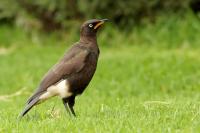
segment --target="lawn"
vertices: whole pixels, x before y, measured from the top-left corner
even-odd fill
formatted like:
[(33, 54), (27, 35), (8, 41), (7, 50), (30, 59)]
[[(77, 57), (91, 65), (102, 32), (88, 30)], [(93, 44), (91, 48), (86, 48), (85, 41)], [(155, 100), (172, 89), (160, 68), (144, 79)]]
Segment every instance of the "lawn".
[(110, 24), (104, 29), (99, 37), (99, 41), (101, 52), (97, 70), (90, 84), (84, 93), (76, 98), (75, 110), (77, 114), (76, 118), (70, 117), (65, 110), (61, 100), (57, 96), (34, 108), (21, 121), (17, 121), (17, 117), (24, 107), (27, 99), (33, 92), (39, 83), (42, 77), (47, 71), (63, 54), (78, 37), (73, 35), (78, 33), (78, 30), (63, 35), (65, 39), (59, 39), (59, 35), (52, 34), (42, 35), (33, 32), (29, 35), (20, 29), (4, 26), (0, 28), (0, 129), (0, 133), (18, 132), (20, 133), (29, 132), (56, 133), (63, 132), (108, 133), (112, 132), (115, 133), (119, 132), (130, 133), (137, 132), (156, 133), (175, 132), (179, 133), (200, 132), (200, 48), (199, 44), (200, 28), (199, 20), (189, 16), (186, 22), (176, 17), (170, 19), (166, 21), (161, 19), (160, 22), (153, 25), (148, 24), (139, 28), (135, 27), (134, 31), (127, 34), (122, 33)]
[[(200, 95), (199, 91), (200, 83), (200, 59), (199, 57), (200, 49), (186, 48), (163, 49), (161, 48), (144, 46), (112, 47), (101, 46), (101, 53), (97, 71), (92, 81), (84, 93), (80, 96), (76, 98), (76, 102), (75, 109), (77, 114), (77, 118), (72, 118), (67, 114), (61, 101), (57, 96), (31, 110), (28, 116), (17, 122), (17, 116), (23, 108), (27, 99), (37, 86), (42, 76), (60, 57), (68, 46), (46, 46), (28, 45), (26, 46), (18, 46), (5, 48), (1, 48), (0, 60), (1, 65), (0, 90), (1, 97), (0, 108), (0, 132), (65, 132), (119, 132), (200, 132)], [(5, 97), (5, 95), (12, 94), (22, 89), (22, 93), (17, 94), (17, 96)]]

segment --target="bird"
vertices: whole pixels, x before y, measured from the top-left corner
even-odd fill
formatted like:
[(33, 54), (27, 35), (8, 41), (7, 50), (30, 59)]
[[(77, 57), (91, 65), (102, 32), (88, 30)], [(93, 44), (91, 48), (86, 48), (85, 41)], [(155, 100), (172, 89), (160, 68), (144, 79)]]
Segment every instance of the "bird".
[(86, 21), (81, 25), (80, 30), (80, 38), (78, 42), (74, 43), (71, 47), (57, 63), (46, 73), (42, 79), (33, 95), (28, 99), (24, 109), (19, 115), (19, 118), (21, 118), (27, 114), (33, 107), (43, 102), (52, 97), (57, 96), (61, 98), (65, 108), (70, 115), (71, 116), (77, 116), (74, 110), (75, 100), (75, 96), (82, 94), (90, 82), (96, 70), (99, 56), (100, 52), (97, 42), (97, 31), (103, 24), (109, 20), (107, 19), (92, 19)]

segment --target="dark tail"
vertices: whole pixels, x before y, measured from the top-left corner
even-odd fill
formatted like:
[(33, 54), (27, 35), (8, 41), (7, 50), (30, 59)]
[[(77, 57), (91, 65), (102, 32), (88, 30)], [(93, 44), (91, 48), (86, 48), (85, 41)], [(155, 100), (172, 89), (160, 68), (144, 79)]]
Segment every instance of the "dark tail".
[(37, 98), (33, 99), (30, 103), (27, 104), (25, 108), (21, 113), (18, 118), (20, 118), (20, 119), (25, 115), (27, 115), (25, 114), (29, 112), (28, 111), (35, 105), (39, 102), (39, 98)]

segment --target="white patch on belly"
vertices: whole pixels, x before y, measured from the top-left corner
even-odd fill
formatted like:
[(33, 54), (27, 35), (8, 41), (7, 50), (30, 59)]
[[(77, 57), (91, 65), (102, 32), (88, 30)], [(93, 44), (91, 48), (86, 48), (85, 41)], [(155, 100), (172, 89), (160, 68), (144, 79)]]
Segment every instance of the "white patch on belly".
[(57, 96), (60, 96), (61, 98), (65, 98), (71, 96), (72, 94), (73, 93), (69, 92), (69, 84), (67, 80), (64, 80), (55, 85), (49, 87), (45, 93), (41, 95), (39, 99), (44, 100), (45, 100), (51, 97), (59, 95)]

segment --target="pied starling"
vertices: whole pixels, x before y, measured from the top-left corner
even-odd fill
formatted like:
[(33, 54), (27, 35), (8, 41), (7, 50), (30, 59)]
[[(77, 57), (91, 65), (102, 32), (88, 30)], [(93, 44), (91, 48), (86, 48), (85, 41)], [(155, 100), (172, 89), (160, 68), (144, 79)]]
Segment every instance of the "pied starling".
[(71, 47), (68, 52), (66, 52), (63, 58), (48, 71), (41, 81), (36, 91), (28, 100), (24, 110), (22, 112), (19, 117), (21, 118), (34, 106), (54, 96), (60, 96), (67, 111), (71, 114), (75, 116), (75, 113), (73, 107), (75, 103), (75, 97), (83, 92), (91, 80), (95, 72), (97, 65), (99, 54), (99, 50), (97, 42), (97, 38), (96, 34), (98, 30), (104, 23), (108, 19), (94, 19), (86, 21), (82, 25), (80, 31), (80, 40)]

